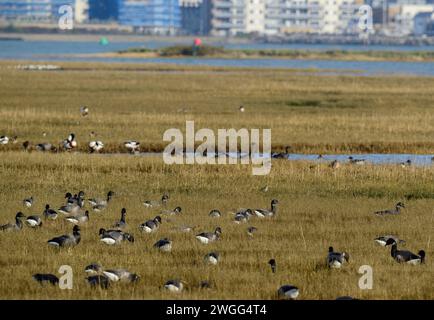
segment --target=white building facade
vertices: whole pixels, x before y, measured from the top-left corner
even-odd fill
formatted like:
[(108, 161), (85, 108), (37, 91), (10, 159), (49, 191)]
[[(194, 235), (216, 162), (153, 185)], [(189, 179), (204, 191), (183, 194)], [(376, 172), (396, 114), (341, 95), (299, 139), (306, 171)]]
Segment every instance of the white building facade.
[(325, 34), (337, 34), (357, 32), (358, 10), (365, 2), (362, 0), (213, 0), (212, 19), (212, 34), (217, 35), (234, 35), (242, 33), (254, 33), (270, 35), (298, 32)]

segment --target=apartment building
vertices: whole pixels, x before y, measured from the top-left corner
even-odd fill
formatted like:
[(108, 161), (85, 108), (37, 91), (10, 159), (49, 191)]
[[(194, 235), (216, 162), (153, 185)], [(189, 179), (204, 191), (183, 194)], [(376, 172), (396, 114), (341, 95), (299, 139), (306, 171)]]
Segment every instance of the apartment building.
[(326, 33), (352, 33), (357, 32), (358, 12), (359, 7), (364, 4), (364, 0), (213, 0), (212, 19), (212, 33), (216, 35), (233, 35), (243, 33), (254, 33), (272, 35), (277, 34), (298, 32), (328, 34)]

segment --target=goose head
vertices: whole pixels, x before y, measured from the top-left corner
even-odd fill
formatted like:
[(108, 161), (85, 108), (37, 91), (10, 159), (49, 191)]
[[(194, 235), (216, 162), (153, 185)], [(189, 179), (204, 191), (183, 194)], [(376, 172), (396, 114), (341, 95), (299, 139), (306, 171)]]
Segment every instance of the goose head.
[(107, 195), (107, 198), (108, 200), (112, 198), (115, 194), (113, 191), (109, 191)]
[(123, 220), (124, 219), (126, 215), (126, 208), (122, 208), (121, 212), (121, 216)]
[(106, 233), (106, 230), (104, 228), (100, 228), (99, 230), (99, 234), (100, 236)]
[(396, 208), (405, 208), (405, 207), (404, 203), (400, 202), (399, 201), (396, 205)]
[(178, 206), (178, 208), (177, 206), (174, 210), (175, 213), (181, 213), (182, 212), (182, 208)]
[(15, 217), (17, 219), (25, 218), (26, 217), (22, 212), (18, 212)]
[(161, 224), (162, 220), (160, 216), (156, 216), (153, 220), (155, 222), (159, 224)]
[(125, 239), (132, 243), (134, 243), (135, 239), (134, 238), (131, 234), (127, 233), (125, 233), (124, 236)]
[(222, 231), (221, 227), (216, 227), (215, 232), (213, 232), (217, 235), (221, 235)]
[(329, 254), (330, 253), (334, 252), (334, 249), (331, 245), (328, 250)]

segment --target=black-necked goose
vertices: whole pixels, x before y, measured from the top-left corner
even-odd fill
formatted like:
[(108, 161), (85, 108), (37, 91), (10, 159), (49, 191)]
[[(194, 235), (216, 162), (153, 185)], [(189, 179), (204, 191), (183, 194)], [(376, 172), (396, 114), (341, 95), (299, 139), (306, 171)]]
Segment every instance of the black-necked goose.
[(28, 216), (25, 221), (25, 222), (27, 226), (32, 228), (41, 227), (42, 225), (42, 219), (37, 215), (31, 215), (33, 216)]
[(147, 233), (151, 233), (157, 230), (162, 221), (160, 216), (156, 216), (154, 219), (146, 221), (139, 226), (139, 229)]
[(214, 232), (206, 232), (196, 235), (196, 239), (198, 239), (201, 243), (206, 244), (213, 242), (219, 239), (222, 232), (221, 228), (219, 227), (217, 227)]
[(102, 141), (96, 140), (98, 141), (91, 141), (89, 144), (89, 151), (90, 153), (99, 152), (104, 148), (104, 145)]
[(184, 287), (183, 282), (180, 280), (169, 280), (164, 284), (164, 288), (171, 292), (178, 293), (182, 291)]
[(72, 133), (62, 142), (64, 150), (70, 150), (76, 147), (77, 145), (77, 143), (75, 139), (75, 135), (76, 134)]
[(288, 159), (291, 146), (290, 148), (290, 146), (286, 146), (285, 148), (285, 152), (275, 153), (272, 154), (272, 158), (277, 159)]
[(163, 252), (170, 252), (172, 249), (172, 241), (167, 238), (163, 238), (163, 239), (157, 241), (153, 246), (154, 248), (158, 249)]
[(108, 278), (106, 276), (102, 275), (94, 275), (86, 278), (86, 280), (90, 285), (92, 288), (96, 288), (98, 286), (103, 289), (106, 289), (110, 287), (110, 282)]
[(9, 137), (5, 136), (0, 136), (0, 145), (5, 145), (9, 143)]
[(58, 217), (58, 213), (55, 210), (51, 209), (50, 208), (49, 204), (46, 204), (45, 209), (43, 213), (45, 219), (54, 220)]
[(284, 299), (291, 300), (295, 300), (299, 295), (299, 289), (296, 287), (292, 285), (284, 285), (279, 288), (277, 293), (279, 298)]
[(81, 106), (80, 108), (80, 112), (81, 116), (85, 117), (88, 116), (89, 112), (89, 108), (86, 106)]
[(221, 212), (219, 210), (215, 209), (214, 209), (209, 212), (209, 216), (215, 218), (221, 217)]
[(256, 215), (257, 216), (261, 218), (266, 217), (271, 217), (276, 215), (277, 214), (277, 210), (278, 200), (274, 199), (271, 202), (271, 210), (263, 209), (255, 209), (254, 212)]
[(64, 235), (57, 237), (51, 239), (47, 241), (48, 244), (55, 247), (70, 247), (75, 246), (79, 244), (81, 240), (81, 236), (80, 229), (76, 224), (73, 229), (73, 234), (71, 235)]
[(256, 233), (258, 229), (256, 227), (252, 226), (251, 226), (247, 228), (247, 234), (251, 237), (255, 236), (254, 235), (254, 233)]
[(357, 159), (351, 156), (349, 157), (348, 158), (350, 163), (353, 164), (359, 165), (363, 165), (367, 162), (366, 161), (365, 159)]
[(135, 241), (133, 235), (124, 232), (120, 230), (106, 230), (102, 228), (99, 230), (100, 240), (100, 241), (108, 245), (117, 245), (123, 242), (124, 241), (128, 241), (132, 243)]
[(207, 254), (206, 254), (204, 258), (205, 262), (209, 264), (216, 265), (219, 261), (219, 259), (220, 257), (218, 252), (211, 252)]
[(23, 218), (25, 218), (25, 216), (22, 212), (18, 212), (15, 217), (15, 223), (11, 223), (5, 224), (0, 226), (0, 231), (19, 231), (22, 229), (23, 225), (22, 221), (20, 220)]
[(140, 146), (140, 142), (136, 141), (126, 141), (124, 144), (124, 145), (129, 152), (132, 153), (137, 153), (139, 150)]
[(139, 280), (139, 276), (136, 274), (132, 273), (125, 269), (116, 269), (112, 270), (105, 270), (101, 272), (111, 281), (114, 282), (122, 281), (120, 282), (136, 282)]
[(113, 191), (109, 191), (107, 194), (107, 195), (106, 199), (100, 199), (96, 198), (88, 199), (88, 201), (91, 205), (94, 211), (100, 211), (106, 208), (112, 198), (115, 194)]
[(276, 269), (277, 267), (275, 259), (270, 259), (268, 263), (270, 265), (272, 272), (272, 273), (276, 273)]
[(113, 225), (113, 227), (117, 228), (121, 228), (121, 229), (126, 227), (127, 226), (126, 219), (126, 209), (124, 208), (122, 208), (121, 212), (121, 216), (120, 220)]
[(410, 159), (404, 162), (400, 163), (401, 167), (405, 168), (406, 167), (410, 167), (412, 163), (412, 162)]
[(32, 207), (33, 203), (34, 203), (34, 199), (33, 196), (30, 197), (23, 200), (23, 205), (28, 208)]
[(404, 203), (400, 202), (398, 202), (395, 207), (395, 209), (386, 210), (378, 211), (374, 212), (374, 214), (379, 216), (388, 215), (395, 215), (400, 214), (402, 208), (406, 208), (405, 207)]
[(395, 242), (404, 244), (405, 242), (405, 240), (400, 239), (396, 236), (392, 235), (383, 235), (385, 236), (380, 236), (374, 239), (375, 242), (380, 245), (383, 246), (391, 245), (392, 243), (390, 240), (390, 239)]
[(169, 199), (169, 195), (168, 193), (164, 193), (160, 201), (152, 200), (145, 200), (143, 203), (146, 208), (148, 208), (159, 207), (160, 205), (165, 206), (167, 205)]
[(341, 252), (334, 252), (334, 251), (333, 247), (329, 247), (327, 258), (327, 264), (329, 268), (333, 268), (338, 269), (342, 267), (342, 266), (345, 262), (349, 262), (349, 254), (345, 252), (339, 253)]
[(66, 218), (66, 221), (78, 225), (76, 224), (81, 224), (85, 223), (89, 221), (89, 212), (87, 209), (84, 214), (74, 215), (76, 216), (70, 216)]
[(387, 243), (392, 245), (391, 251), (391, 255), (395, 260), (396, 261), (400, 263), (405, 263), (414, 265), (423, 264), (425, 261), (425, 256), (426, 254), (424, 250), (419, 250), (418, 255), (406, 250), (398, 250), (397, 248), (397, 244), (393, 239), (389, 239)]
[[(250, 218), (251, 215), (247, 212), (249, 211), (244, 211), (246, 212), (240, 212), (236, 213), (235, 217), (234, 218), (234, 222), (238, 224), (247, 222)], [(250, 211), (252, 210), (248, 209), (246, 210), (250, 210)]]
[(57, 285), (59, 282), (59, 278), (56, 276), (52, 274), (38, 274), (40, 273), (32, 275), (32, 277), (33, 279), (42, 285), (46, 283), (48, 283), (52, 285)]
[(77, 215), (81, 213), (81, 208), (78, 204), (74, 203), (68, 203), (68, 204), (61, 206), (57, 211), (65, 215)]
[(91, 263), (91, 264), (85, 267), (85, 273), (88, 274), (92, 275), (99, 274), (103, 270), (101, 265), (98, 263)]
[(177, 207), (172, 210), (163, 210), (162, 209), (161, 214), (174, 215), (178, 215), (182, 213), (182, 208), (178, 206), (179, 207)]

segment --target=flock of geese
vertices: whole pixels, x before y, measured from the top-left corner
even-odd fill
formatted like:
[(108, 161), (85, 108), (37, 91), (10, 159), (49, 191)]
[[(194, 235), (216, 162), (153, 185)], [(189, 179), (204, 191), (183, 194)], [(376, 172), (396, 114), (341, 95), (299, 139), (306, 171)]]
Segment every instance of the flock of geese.
[[(114, 191), (109, 191), (104, 199), (95, 198), (85, 199), (85, 193), (81, 191), (73, 195), (69, 192), (65, 194), (66, 203), (55, 210), (47, 203), (41, 216), (37, 215), (25, 216), (21, 211), (16, 214), (14, 223), (8, 223), (0, 226), (0, 232), (21, 231), (24, 225), (33, 229), (41, 228), (45, 222), (59, 220), (59, 215), (73, 225), (72, 233), (53, 237), (47, 240), (47, 245), (58, 249), (75, 247), (81, 243), (81, 232), (80, 225), (86, 224), (89, 220), (89, 210), (84, 209), (86, 200), (93, 212), (99, 212), (106, 209), (115, 195)], [(91, 287), (98, 287), (106, 289), (116, 282), (137, 282), (141, 277), (125, 269), (106, 269), (97, 263), (93, 263), (83, 268), (87, 275), (86, 280)], [(425, 262), (425, 251), (421, 250), (416, 254), (406, 250), (398, 250), (398, 245), (406, 242), (394, 235), (385, 235), (373, 239), (376, 243), (382, 246), (391, 246), (390, 256), (397, 262), (417, 265)], [(125, 242), (134, 243), (134, 236), (130, 233), (124, 231), (127, 227), (127, 210), (122, 208), (119, 219), (109, 229), (99, 228), (99, 241), (107, 245), (119, 245)], [(161, 208), (160, 214), (138, 225), (140, 232), (151, 233), (157, 232), (162, 222), (162, 215), (174, 216), (183, 214), (180, 206), (172, 210), (167, 208), (169, 196), (166, 192), (158, 201), (147, 200), (143, 202), (145, 208)], [(269, 209), (240, 209), (235, 213), (233, 222), (238, 224), (249, 221), (252, 217), (261, 218), (272, 218), (277, 215), (278, 200), (272, 199)], [(339, 269), (349, 262), (350, 256), (346, 251), (339, 252), (330, 246), (325, 260), (329, 269)], [(195, 238), (201, 243), (206, 245), (219, 240), (222, 234), (222, 227), (216, 227), (214, 231), (196, 234)], [(282, 299), (296, 299), (300, 293), (298, 288), (291, 284), (284, 284), (277, 291), (277, 296)], [(171, 292), (180, 292), (184, 289), (185, 281), (177, 279), (169, 279), (162, 287)], [(163, 252), (172, 252), (172, 241), (165, 237), (152, 244), (154, 249)], [(57, 284), (60, 280), (52, 274), (37, 273), (31, 277), (42, 284), (46, 283)], [(373, 212), (376, 216), (399, 215), (405, 206), (402, 202), (398, 202), (394, 209)], [(220, 260), (220, 253), (212, 251), (205, 255), (204, 261), (211, 265), (217, 265)], [(34, 197), (29, 197), (22, 201), (23, 206), (30, 209), (34, 204)], [(214, 209), (209, 212), (209, 218), (221, 218), (221, 211)], [(272, 274), (277, 272), (277, 264), (275, 259), (269, 259)], [(253, 237), (258, 228), (250, 226), (246, 230), (249, 237)], [(211, 286), (208, 281), (202, 281), (199, 288), (207, 288)], [(188, 232), (192, 231), (193, 227), (182, 227), (181, 231)], [(339, 297), (338, 299), (349, 299), (353, 297)]]
[[(24, 224), (30, 228), (41, 228), (46, 221), (55, 221), (61, 214), (66, 222), (73, 224), (72, 233), (51, 238), (46, 242), (50, 246), (56, 248), (73, 247), (79, 245), (81, 240), (81, 232), (80, 225), (87, 223), (90, 219), (89, 210), (85, 210), (85, 193), (81, 191), (73, 195), (69, 192), (65, 194), (66, 203), (56, 210), (46, 204), (42, 216), (36, 215), (25, 216), (21, 211), (16, 214), (14, 223), (8, 223), (0, 226), (0, 231), (22, 231)], [(87, 275), (86, 279), (90, 286), (108, 289), (113, 282), (137, 282), (141, 277), (125, 269), (106, 269), (97, 263), (93, 263), (83, 268)], [(398, 245), (406, 242), (394, 235), (384, 235), (373, 240), (381, 246), (391, 246), (390, 256), (397, 262), (415, 265), (425, 263), (425, 251), (421, 250), (416, 254), (406, 250), (398, 250)], [(127, 226), (126, 218), (127, 210), (122, 208), (119, 221), (115, 222), (110, 229), (99, 228), (99, 240), (106, 245), (118, 245), (125, 242), (134, 243), (134, 236), (130, 233), (124, 231)], [(272, 199), (269, 209), (241, 209), (235, 213), (233, 222), (239, 224), (249, 221), (252, 217), (263, 218), (271, 218), (277, 214), (278, 200)], [(138, 228), (142, 233), (153, 233), (157, 231), (162, 223), (161, 215), (182, 215), (182, 209), (178, 206), (172, 210), (162, 209), (161, 214), (140, 224)], [(57, 146), (50, 143), (40, 143), (33, 146), (35, 150), (56, 152), (60, 149), (71, 150), (77, 147), (76, 135), (72, 133)], [(349, 262), (349, 253), (335, 251), (333, 247), (329, 247), (326, 259), (327, 266), (332, 269), (339, 269)], [(94, 212), (100, 212), (106, 209), (115, 193), (110, 190), (104, 199), (93, 198), (86, 200)], [(206, 245), (219, 240), (222, 234), (222, 227), (216, 227), (214, 231), (197, 234), (195, 238), (201, 243)], [(277, 297), (284, 299), (296, 299), (300, 293), (296, 286), (289, 284), (284, 284), (277, 291)], [(177, 279), (170, 279), (162, 286), (170, 292), (181, 292), (184, 288), (185, 281)], [(56, 275), (39, 273), (31, 277), (42, 284), (49, 283), (54, 285), (60, 283)], [(166, 192), (159, 201), (146, 200), (142, 204), (147, 208), (162, 207), (166, 208), (170, 196)], [(152, 247), (162, 252), (172, 252), (172, 241), (168, 238), (161, 238)], [(399, 201), (393, 209), (374, 212), (376, 216), (398, 215), (405, 206)], [(218, 252), (208, 252), (204, 258), (205, 262), (215, 266), (219, 263), (220, 257)], [(89, 153), (100, 152), (104, 147), (103, 141), (93, 140), (88, 143)], [(139, 152), (140, 145), (138, 141), (131, 140), (124, 143), (125, 148), (132, 153)], [(18, 140), (17, 136), (10, 138), (6, 136), (0, 136), (0, 145), (15, 144)], [(272, 154), (273, 159), (288, 158), (290, 147), (286, 147), (285, 152)], [(362, 166), (367, 160), (349, 157), (349, 163)], [(34, 203), (34, 197), (23, 199), (23, 206), (30, 209)], [(247, 229), (247, 235), (252, 238), (259, 229), (250, 225)], [(221, 217), (221, 211), (214, 209), (209, 212), (209, 217), (216, 218)], [(277, 272), (277, 264), (275, 259), (269, 259), (272, 274)], [(89, 107), (80, 107), (81, 116), (86, 117), (89, 113)], [(207, 281), (201, 281), (200, 288), (209, 288), (211, 284)], [(29, 151), (32, 147), (29, 141), (25, 141), (23, 145), (24, 149)], [(336, 160), (329, 165), (333, 168), (338, 168), (341, 164)], [(180, 229), (185, 232), (190, 232), (193, 228), (188, 226)], [(245, 112), (245, 108), (240, 105), (239, 112)], [(409, 159), (403, 166), (412, 165)], [(352, 297), (340, 297), (337, 299), (352, 299)], [(262, 191), (267, 193), (268, 185)], [(322, 159), (323, 155), (319, 155), (317, 159)]]

